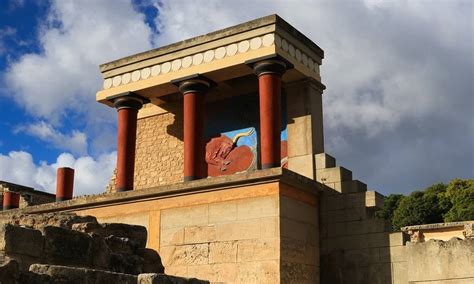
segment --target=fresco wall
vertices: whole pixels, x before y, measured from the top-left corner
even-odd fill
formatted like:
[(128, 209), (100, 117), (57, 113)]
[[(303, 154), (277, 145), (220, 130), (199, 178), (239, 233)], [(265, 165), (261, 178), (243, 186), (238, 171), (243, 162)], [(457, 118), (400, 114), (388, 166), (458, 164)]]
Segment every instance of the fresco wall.
[[(251, 94), (235, 97), (228, 98), (207, 105), (207, 111), (205, 135), (206, 139), (206, 160), (208, 171), (208, 176), (214, 176), (227, 175), (251, 170), (255, 170), (260, 166), (259, 155), (260, 150), (259, 139), (259, 103), (257, 94)], [(282, 95), (282, 122), (281, 133), (282, 165), (285, 167), (287, 163), (287, 137), (286, 114), (286, 98)]]

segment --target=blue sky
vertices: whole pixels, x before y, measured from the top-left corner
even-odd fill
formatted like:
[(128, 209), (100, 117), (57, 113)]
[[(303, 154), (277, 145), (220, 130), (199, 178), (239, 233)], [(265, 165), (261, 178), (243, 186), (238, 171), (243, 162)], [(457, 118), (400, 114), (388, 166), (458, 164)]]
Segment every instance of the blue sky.
[(326, 56), (321, 67), (322, 81), (328, 87), (324, 96), (324, 111), (326, 151), (337, 158), (339, 164), (353, 170), (355, 176), (383, 193), (398, 192), (406, 193), (440, 181), (446, 182), (455, 177), (472, 178), (474, 171), (473, 62), (473, 5), (471, 1), (391, 1), (369, 0), (339, 1), (218, 1), (177, 0), (173, 1), (85, 0), (81, 1), (59, 0), (5, 0), (0, 2), (0, 171), (0, 179), (19, 183), (54, 192), (54, 171), (59, 165), (76, 167), (76, 189), (79, 194), (102, 192), (114, 167), (115, 159), (115, 111), (95, 102), (95, 92), (102, 87), (98, 64), (273, 13), (277, 13), (304, 33), (325, 50)]

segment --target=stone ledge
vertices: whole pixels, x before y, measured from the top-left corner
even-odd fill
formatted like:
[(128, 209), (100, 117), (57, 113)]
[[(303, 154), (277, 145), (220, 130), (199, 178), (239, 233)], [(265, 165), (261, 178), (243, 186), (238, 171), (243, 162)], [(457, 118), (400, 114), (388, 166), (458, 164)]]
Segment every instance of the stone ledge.
[(460, 221), (460, 222), (440, 223), (417, 225), (403, 227), (402, 226), (401, 231), (405, 232), (417, 230), (426, 230), (424, 231), (433, 230), (437, 230), (441, 229), (458, 227), (461, 228), (465, 226), (466, 225), (474, 224), (474, 221)]
[(238, 187), (245, 185), (254, 185), (272, 182), (281, 182), (292, 186), (313, 195), (318, 195), (321, 188), (321, 184), (313, 180), (286, 169), (278, 168), (260, 170), (226, 176), (210, 178), (144, 189), (121, 192), (105, 193), (101, 194), (78, 197), (71, 200), (32, 206), (21, 209), (14, 209), (0, 212), (0, 220), (12, 215), (20, 213), (44, 213), (73, 210), (81, 208), (87, 208), (109, 204), (126, 203), (141, 200), (149, 200), (158, 199), (181, 195), (185, 195), (222, 190)]

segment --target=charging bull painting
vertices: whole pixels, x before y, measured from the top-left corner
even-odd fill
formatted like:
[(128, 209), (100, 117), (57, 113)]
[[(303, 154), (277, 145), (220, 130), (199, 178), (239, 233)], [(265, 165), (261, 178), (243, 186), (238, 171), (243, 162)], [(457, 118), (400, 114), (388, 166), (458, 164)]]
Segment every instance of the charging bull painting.
[[(206, 124), (206, 134), (207, 138), (205, 152), (205, 159), (207, 166), (208, 176), (212, 177), (232, 174), (257, 169), (258, 165), (259, 138), (258, 137), (259, 125), (257, 96), (243, 96), (239, 97), (230, 98), (226, 100), (214, 103), (213, 106), (208, 106), (214, 110), (208, 113)], [(284, 113), (282, 118), (281, 147), (282, 167), (286, 167), (287, 161), (287, 141), (286, 116)]]

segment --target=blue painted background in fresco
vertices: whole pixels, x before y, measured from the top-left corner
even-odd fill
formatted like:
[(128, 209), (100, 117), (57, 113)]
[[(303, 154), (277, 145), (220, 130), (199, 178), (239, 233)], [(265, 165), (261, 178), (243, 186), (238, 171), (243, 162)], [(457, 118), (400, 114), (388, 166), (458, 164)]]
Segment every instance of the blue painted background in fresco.
[[(258, 94), (247, 95), (228, 98), (207, 105), (206, 120), (205, 124), (206, 126), (205, 132), (206, 138), (206, 143), (212, 138), (221, 136), (221, 134), (233, 139), (237, 134), (246, 132), (252, 129), (255, 131), (250, 135), (242, 137), (237, 141), (237, 146), (245, 145), (250, 147), (254, 155), (254, 168), (257, 164), (255, 160), (259, 157), (258, 153), (259, 149), (259, 111)], [(282, 95), (282, 118), (281, 141), (287, 141), (286, 106), (286, 99)]]

